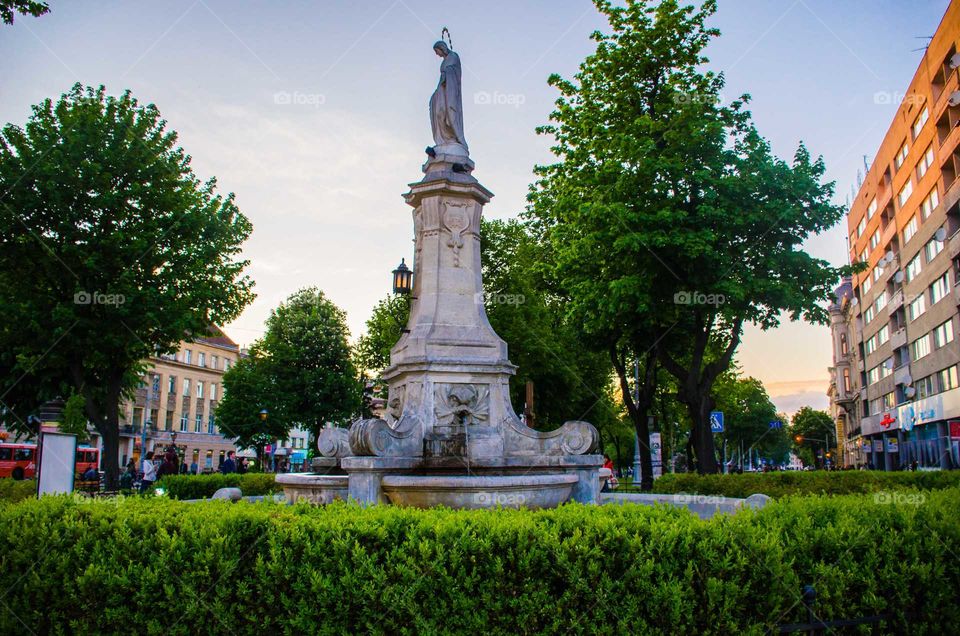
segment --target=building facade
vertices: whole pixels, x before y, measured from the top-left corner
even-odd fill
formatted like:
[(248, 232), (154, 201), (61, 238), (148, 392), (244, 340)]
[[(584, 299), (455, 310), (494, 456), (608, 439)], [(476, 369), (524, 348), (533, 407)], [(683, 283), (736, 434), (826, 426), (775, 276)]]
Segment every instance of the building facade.
[(960, 387), (958, 373), (960, 346), (957, 341), (960, 268), (960, 162), (960, 2), (951, 2), (919, 65), (848, 214), (850, 261), (865, 263), (867, 268), (838, 289), (837, 301), (831, 308), (834, 357), (830, 386), (831, 408), (842, 432), (844, 463), (891, 471), (913, 465), (924, 468), (960, 468)]
[[(240, 347), (216, 327), (210, 336), (182, 342), (176, 354), (151, 357), (151, 366), (133, 399), (121, 405), (119, 462), (123, 465), (131, 459), (138, 461), (145, 442), (147, 452), (164, 450), (174, 444), (187, 465), (196, 464), (198, 472), (214, 472), (228, 452), (236, 449), (233, 441), (221, 432), (216, 422), (215, 411), (219, 399), (223, 397), (222, 375), (242, 356)], [(96, 432), (92, 431), (92, 443), (102, 449), (102, 444)]]

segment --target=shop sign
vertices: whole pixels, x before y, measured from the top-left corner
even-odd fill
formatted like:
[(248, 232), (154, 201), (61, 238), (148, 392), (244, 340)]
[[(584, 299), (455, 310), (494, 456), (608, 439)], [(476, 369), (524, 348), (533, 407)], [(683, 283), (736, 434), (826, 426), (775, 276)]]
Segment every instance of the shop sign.
[(894, 453), (898, 452), (898, 442), (897, 438), (891, 437), (886, 439), (886, 449), (888, 453)]
[(873, 448), (874, 452), (883, 452), (883, 441), (878, 439), (874, 440), (873, 441)]

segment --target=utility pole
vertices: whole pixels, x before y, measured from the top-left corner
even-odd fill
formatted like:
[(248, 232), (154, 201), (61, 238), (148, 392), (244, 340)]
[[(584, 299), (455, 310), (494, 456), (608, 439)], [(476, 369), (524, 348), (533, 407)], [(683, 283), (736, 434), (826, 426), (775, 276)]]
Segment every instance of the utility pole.
[[(633, 480), (634, 484), (639, 484), (642, 478), (641, 473), (640, 451), (639, 438), (636, 429), (636, 422), (634, 422), (635, 452), (633, 466)], [(634, 400), (635, 406), (639, 401), (640, 392), (639, 383), (639, 359), (635, 359), (634, 368)]]

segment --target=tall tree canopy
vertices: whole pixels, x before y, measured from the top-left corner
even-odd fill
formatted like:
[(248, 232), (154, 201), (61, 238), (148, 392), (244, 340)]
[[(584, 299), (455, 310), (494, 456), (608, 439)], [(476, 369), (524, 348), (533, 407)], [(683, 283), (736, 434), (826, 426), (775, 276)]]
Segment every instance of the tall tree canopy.
[(829, 413), (805, 405), (795, 413), (792, 419), (790, 433), (793, 437), (793, 450), (806, 466), (822, 465), (825, 454), (835, 448), (837, 443), (835, 424)]
[(232, 194), (224, 197), (215, 192), (215, 180), (201, 182), (190, 168), (190, 161), (154, 105), (143, 106), (127, 92), (119, 97), (108, 96), (104, 90), (77, 85), (55, 102), (49, 99), (36, 106), (25, 128), (8, 123), (0, 133), (0, 306), (4, 318), (0, 333), (0, 399), (5, 423), (17, 428), (45, 398), (82, 395), (85, 413), (103, 439), (106, 482), (113, 487), (118, 474), (119, 404), (139, 384), (146, 359), (158, 353), (174, 353), (182, 339), (206, 334), (210, 325), (232, 321), (253, 298), (252, 283), (242, 272), (248, 262), (239, 259), (241, 245), (253, 228), (237, 208)]
[(38, 17), (49, 12), (49, 7), (47, 2), (34, 0), (0, 0), (0, 20), (9, 25), (14, 23), (15, 14), (30, 15), (34, 17)]
[(552, 75), (549, 82), (561, 92), (549, 124), (537, 130), (554, 137), (557, 162), (536, 168), (539, 179), (531, 189), (529, 212), (550, 248), (553, 277), (570, 297), (569, 312), (595, 338), (620, 351), (619, 359), (646, 358), (652, 350), (658, 363), (677, 380), (678, 398), (689, 411), (698, 470), (708, 473), (717, 471), (714, 442), (709, 427), (713, 383), (729, 367), (746, 321), (767, 329), (778, 325), (784, 312), (791, 318), (825, 323), (831, 287), (843, 271), (802, 251), (803, 240), (834, 225), (842, 216), (842, 209), (830, 203), (834, 185), (822, 181), (825, 166), (801, 145), (790, 164), (772, 156), (768, 142), (757, 133), (745, 108), (748, 96), (722, 104), (723, 77), (705, 69), (704, 47), (720, 33), (705, 23), (716, 10), (715, 0), (706, 0), (698, 7), (682, 6), (675, 0), (629, 0), (623, 5), (594, 0), (609, 22), (610, 33), (593, 33), (597, 46), (571, 81)]
[[(238, 437), (238, 444), (260, 448), (271, 439), (285, 439), (292, 425), (300, 425), (310, 431), (312, 442), (326, 422), (343, 425), (359, 413), (362, 384), (352, 359), (345, 313), (315, 288), (307, 288), (294, 293), (272, 312), (266, 323), (266, 334), (252, 346), (249, 358), (226, 373), (223, 379), (225, 394), (219, 405), (217, 414), (222, 431)], [(259, 420), (257, 413), (266, 408), (270, 414), (265, 421)]]

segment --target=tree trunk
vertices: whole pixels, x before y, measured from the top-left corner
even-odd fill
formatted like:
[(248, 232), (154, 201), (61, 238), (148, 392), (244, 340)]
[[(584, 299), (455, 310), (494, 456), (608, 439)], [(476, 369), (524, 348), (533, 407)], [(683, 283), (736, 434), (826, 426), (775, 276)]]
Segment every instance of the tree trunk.
[(681, 400), (687, 408), (693, 424), (691, 436), (691, 444), (696, 455), (696, 466), (698, 474), (715, 474), (718, 470), (718, 464), (716, 460), (715, 447), (710, 424), (710, 413), (712, 409), (712, 400), (708, 395), (692, 400), (686, 394)]

